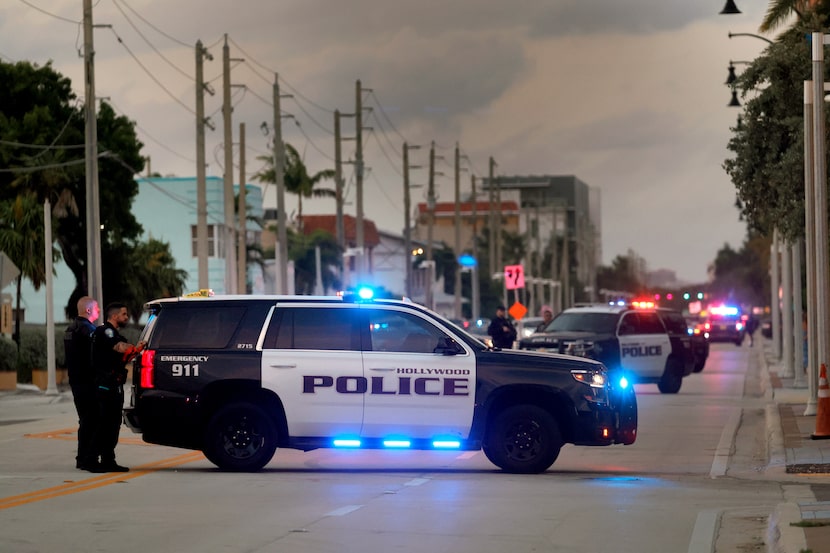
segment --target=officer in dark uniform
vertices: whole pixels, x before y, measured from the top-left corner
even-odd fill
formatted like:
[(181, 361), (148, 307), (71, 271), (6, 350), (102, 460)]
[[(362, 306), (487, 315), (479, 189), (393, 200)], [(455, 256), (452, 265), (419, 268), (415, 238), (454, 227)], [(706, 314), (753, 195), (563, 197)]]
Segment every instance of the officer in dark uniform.
[(133, 347), (118, 331), (130, 321), (126, 306), (122, 303), (110, 303), (105, 310), (106, 322), (95, 330), (92, 337), (92, 364), (95, 371), (99, 416), (99, 422), (96, 437), (96, 443), (100, 456), (100, 472), (128, 472), (128, 468), (117, 464), (115, 458), (115, 448), (117, 444), (122, 422), (123, 388), (128, 372), (125, 366), (129, 357), (142, 349), (146, 345), (142, 342)]
[(79, 420), (76, 466), (78, 469), (95, 471), (99, 464), (97, 451), (95, 447), (95, 435), (98, 416), (98, 405), (96, 395), (97, 387), (91, 363), (91, 337), (100, 314), (98, 303), (93, 297), (85, 296), (79, 299), (77, 305), (78, 314), (65, 331), (64, 338), (65, 356), (71, 390)]
[(492, 319), (487, 331), (493, 342), (493, 346), (502, 349), (507, 349), (512, 348), (517, 335), (516, 329), (506, 316), (506, 311), (505, 306), (499, 305), (496, 310), (496, 316)]

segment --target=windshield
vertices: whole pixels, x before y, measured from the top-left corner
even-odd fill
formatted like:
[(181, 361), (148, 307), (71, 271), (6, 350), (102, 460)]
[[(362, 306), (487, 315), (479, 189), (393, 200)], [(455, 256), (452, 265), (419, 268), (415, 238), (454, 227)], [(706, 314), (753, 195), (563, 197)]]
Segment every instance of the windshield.
[(546, 332), (567, 331), (574, 332), (588, 332), (606, 334), (613, 334), (616, 330), (619, 314), (615, 313), (566, 312), (562, 312), (543, 330)]

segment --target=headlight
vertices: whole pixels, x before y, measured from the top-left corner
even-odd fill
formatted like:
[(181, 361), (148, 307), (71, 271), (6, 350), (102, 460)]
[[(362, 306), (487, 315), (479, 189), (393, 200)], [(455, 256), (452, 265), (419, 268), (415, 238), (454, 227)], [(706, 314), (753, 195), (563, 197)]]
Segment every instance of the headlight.
[(574, 379), (580, 382), (596, 388), (604, 388), (608, 381), (607, 375), (604, 371), (596, 370), (573, 369), (571, 373)]

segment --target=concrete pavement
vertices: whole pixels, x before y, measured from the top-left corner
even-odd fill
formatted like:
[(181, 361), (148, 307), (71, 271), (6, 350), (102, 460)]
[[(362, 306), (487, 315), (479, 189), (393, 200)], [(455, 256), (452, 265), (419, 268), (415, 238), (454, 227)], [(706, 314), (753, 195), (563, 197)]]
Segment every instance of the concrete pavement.
[[(786, 503), (780, 504), (770, 516), (767, 544), (768, 551), (786, 553), (830, 553), (830, 439), (813, 440), (811, 436), (817, 429), (816, 415), (804, 415), (809, 399), (809, 390), (805, 387), (795, 387), (795, 378), (781, 376), (785, 372), (773, 353), (771, 340), (756, 340), (756, 358), (759, 362), (767, 401), (766, 418), (769, 460), (765, 475), (786, 482), (796, 482), (808, 485), (809, 493), (799, 492), (789, 496), (785, 485)], [(825, 403), (821, 408), (830, 409)]]

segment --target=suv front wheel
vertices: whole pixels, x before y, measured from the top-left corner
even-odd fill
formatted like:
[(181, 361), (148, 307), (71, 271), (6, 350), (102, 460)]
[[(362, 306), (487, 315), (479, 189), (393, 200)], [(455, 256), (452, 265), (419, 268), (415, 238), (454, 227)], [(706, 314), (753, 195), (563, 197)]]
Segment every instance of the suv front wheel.
[(516, 405), (505, 409), (496, 415), (486, 437), (483, 449), (487, 458), (494, 464), (507, 472), (527, 474), (544, 472), (552, 465), (558, 456), (563, 443), (556, 419), (549, 413), (536, 405)]
[(674, 358), (669, 358), (666, 363), (664, 373), (657, 385), (660, 392), (666, 394), (677, 394), (681, 387), (683, 376), (683, 367), (681, 362)]
[(204, 453), (210, 461), (222, 470), (251, 472), (262, 469), (272, 458), (276, 450), (277, 438), (277, 431), (272, 420), (262, 408), (252, 403), (241, 401), (228, 404), (218, 410), (211, 418), (206, 428)]

